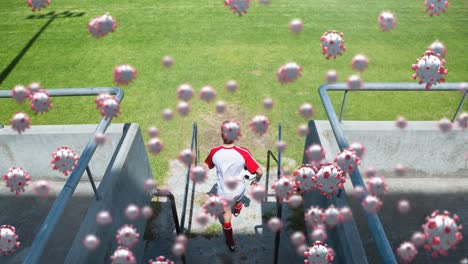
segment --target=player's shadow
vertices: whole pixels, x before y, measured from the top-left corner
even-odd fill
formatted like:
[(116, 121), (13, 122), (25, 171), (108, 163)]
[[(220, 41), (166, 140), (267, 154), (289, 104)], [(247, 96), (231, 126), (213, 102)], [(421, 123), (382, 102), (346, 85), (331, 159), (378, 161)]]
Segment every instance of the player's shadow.
[(48, 19), (47, 21), (35, 34), (26, 44), (23, 48), (15, 57), (6, 67), (0, 74), (0, 84), (4, 82), (4, 81), (9, 75), (27, 52), (36, 41), (39, 37), (50, 25), (55, 19), (60, 18), (71, 18), (84, 16), (85, 12), (75, 12), (65, 11), (60, 13), (56, 13), (52, 11), (45, 14), (36, 14), (28, 15), (25, 19)]

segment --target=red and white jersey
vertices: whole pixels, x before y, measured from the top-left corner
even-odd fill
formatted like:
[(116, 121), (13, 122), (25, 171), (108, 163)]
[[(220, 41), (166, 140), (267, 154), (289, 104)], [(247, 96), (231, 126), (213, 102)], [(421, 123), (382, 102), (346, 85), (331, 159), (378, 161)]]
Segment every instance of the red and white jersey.
[[(260, 165), (255, 160), (247, 148), (237, 146), (227, 147), (221, 145), (212, 149), (205, 161), (210, 169), (216, 167), (218, 179), (218, 194), (222, 196), (228, 196), (233, 198), (242, 194), (245, 190), (245, 184), (243, 178), (244, 169), (248, 170), (252, 174), (256, 172)], [(224, 182), (227, 177), (234, 177), (238, 178), (239, 184), (235, 190), (230, 190), (226, 188)]]

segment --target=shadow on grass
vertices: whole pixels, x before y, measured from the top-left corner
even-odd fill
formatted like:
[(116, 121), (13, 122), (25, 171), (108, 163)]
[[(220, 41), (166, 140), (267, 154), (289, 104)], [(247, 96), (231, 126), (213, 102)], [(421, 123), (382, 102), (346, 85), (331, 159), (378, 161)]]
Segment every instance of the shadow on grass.
[(47, 21), (36, 33), (26, 44), (23, 48), (16, 56), (0, 74), (0, 84), (4, 83), (3, 82), (13, 70), (23, 57), (30, 48), (39, 37), (48, 27), (56, 18), (71, 18), (84, 16), (85, 12), (75, 12), (65, 11), (60, 13), (56, 13), (53, 11), (45, 14), (33, 14), (26, 17), (26, 19), (48, 19)]

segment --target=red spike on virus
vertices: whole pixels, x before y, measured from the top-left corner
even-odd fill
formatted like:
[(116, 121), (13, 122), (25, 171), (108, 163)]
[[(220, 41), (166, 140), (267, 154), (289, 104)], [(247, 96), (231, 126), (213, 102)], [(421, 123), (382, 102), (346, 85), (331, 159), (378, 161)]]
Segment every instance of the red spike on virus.
[(249, 123), (250, 128), (251, 126), (252, 131), (256, 133), (261, 136), (265, 134), (267, 131), (269, 127), (269, 121), (267, 117), (263, 115), (257, 115), (253, 117)]
[(23, 169), (19, 167), (11, 167), (8, 171), (4, 176), (4, 180), (7, 188), (10, 188), (10, 192), (15, 192), (17, 196), (20, 192), (25, 192), (25, 187), (28, 186), (28, 182), (31, 180), (31, 176), (28, 173), (28, 172)]
[(380, 27), (383, 32), (388, 31), (390, 31), (396, 26), (397, 22), (395, 17), (394, 14), (389, 11), (382, 11), (378, 17), (377, 21), (378, 21)]
[(123, 227), (118, 230), (117, 231), (116, 237), (118, 244), (124, 247), (126, 247), (130, 249), (138, 242), (140, 236), (136, 229), (131, 225), (124, 225)]
[(25, 113), (21, 112), (16, 112), (10, 121), (12, 129), (16, 131), (20, 134), (24, 132), (26, 129), (30, 128), (30, 120), (29, 116)]
[(108, 13), (106, 13), (98, 17), (91, 19), (87, 26), (88, 31), (92, 36), (96, 38), (100, 38), (103, 37), (112, 32), (117, 28), (117, 23), (115, 19)]
[(67, 146), (63, 146), (59, 148), (58, 149), (58, 150), (52, 154), (52, 162), (51, 160), (52, 168), (53, 170), (57, 170), (61, 172), (66, 176), (68, 176), (68, 173), (71, 173), (77, 165), (79, 158), (79, 156), (72, 150), (68, 147)]
[(440, 59), (440, 55), (438, 56), (434, 55), (434, 51), (428, 50), (423, 54), (423, 57), (417, 59), (417, 64), (412, 64), (412, 69), (416, 71), (416, 73), (412, 75), (413, 79), (420, 78), (419, 84), (426, 84), (425, 89), (427, 90), (437, 83), (441, 83), (445, 82), (445, 78), (442, 76), (448, 74), (448, 70), (444, 66), (446, 62)]
[(436, 257), (439, 255), (446, 255), (450, 249), (456, 248), (456, 245), (460, 243), (463, 237), (460, 231), (462, 229), (462, 225), (456, 225), (459, 219), (456, 214), (451, 217), (449, 212), (445, 210), (442, 214), (436, 209), (430, 216), (426, 217), (426, 223), (422, 227), (422, 231), (424, 232), (425, 240), (425, 249), (432, 252), (432, 256)]
[(301, 192), (305, 192), (313, 190), (316, 188), (316, 184), (313, 180), (318, 170), (314, 167), (310, 165), (306, 164), (302, 165), (294, 171), (294, 175), (297, 186), (300, 191)]
[(333, 262), (334, 257), (334, 253), (333, 249), (328, 247), (328, 245), (320, 241), (315, 241), (312, 247), (309, 247), (304, 253), (304, 257), (306, 258), (304, 261), (305, 264), (321, 263), (325, 264), (329, 264)]
[(9, 253), (13, 253), (15, 251), (15, 247), (19, 248), (20, 244), (18, 235), (17, 235), (15, 227), (14, 227), (10, 225), (1, 225), (0, 228), (0, 256), (5, 255), (9, 255)]
[(13, 99), (19, 104), (25, 103), (26, 99), (29, 99), (30, 95), (29, 91), (23, 86), (21, 85), (17, 85), (11, 90), (10, 94)]
[(53, 107), (52, 106), (51, 100), (48, 93), (46, 91), (42, 90), (30, 95), (30, 99), (31, 101), (30, 106), (31, 110), (35, 112), (35, 114), (41, 114), (49, 111), (49, 109)]
[(114, 70), (114, 80), (117, 84), (122, 85), (127, 85), (131, 82), (137, 77), (137, 73), (136, 69), (132, 67), (133, 66), (126, 64), (122, 64), (124, 65), (117, 65)]
[(187, 83), (183, 83), (185, 84), (181, 84), (177, 89), (176, 93), (179, 100), (186, 101), (186, 102), (190, 100), (194, 95), (194, 91), (192, 87)]
[(133, 253), (130, 249), (123, 247), (118, 247), (114, 252), (112, 256), (110, 257), (111, 261), (112, 264), (134, 264), (136, 263), (136, 259)]
[(405, 241), (397, 248), (397, 254), (402, 262), (403, 263), (411, 263), (418, 253), (418, 251), (413, 243)]
[(429, 12), (429, 14), (431, 17), (435, 15), (439, 17), (440, 13), (445, 13), (449, 5), (449, 2), (446, 0), (425, 0), (424, 5), (426, 7), (425, 12)]
[(240, 16), (244, 15), (242, 14), (247, 14), (247, 11), (250, 6), (250, 4), (251, 0), (225, 0), (224, 3), (225, 5), (229, 7), (229, 8), (234, 14), (238, 14)]
[(302, 67), (296, 63), (294, 62), (290, 62), (280, 67), (276, 73), (278, 80), (280, 84), (284, 84), (291, 83), (297, 80), (302, 74)]
[(332, 57), (336, 59), (337, 56), (341, 56), (343, 52), (347, 50), (344, 46), (345, 41), (343, 38), (343, 33), (340, 33), (336, 31), (332, 30), (333, 31), (328, 31), (323, 34), (320, 39), (321, 43), (322, 54), (326, 55), (326, 59), (330, 59)]
[(27, 0), (27, 3), (29, 7), (30, 7), (32, 11), (40, 10), (46, 8), (49, 4), (50, 6), (51, 0)]

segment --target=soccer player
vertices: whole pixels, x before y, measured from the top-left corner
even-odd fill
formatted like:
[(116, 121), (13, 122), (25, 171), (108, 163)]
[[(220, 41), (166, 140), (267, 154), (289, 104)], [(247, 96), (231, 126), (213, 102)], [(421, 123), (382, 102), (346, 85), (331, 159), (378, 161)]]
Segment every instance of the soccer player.
[[(250, 185), (257, 184), (263, 175), (263, 171), (250, 152), (247, 148), (234, 145), (234, 141), (227, 138), (221, 133), (223, 144), (219, 146), (212, 148), (205, 162), (209, 169), (216, 167), (217, 177), (218, 175), (217, 186), (217, 194), (228, 202), (228, 204), (234, 204), (234, 208), (227, 209), (223, 214), (223, 229), (228, 247), (231, 251), (235, 251), (235, 244), (233, 236), (233, 232), (231, 222), (233, 209), (236, 218), (240, 213), (243, 206), (241, 200), (243, 197), (246, 187), (244, 176), (244, 169), (252, 174), (256, 173), (256, 177)], [(236, 186), (232, 189), (225, 185), (226, 181), (234, 181), (236, 182)], [(223, 125), (232, 121), (224, 121), (221, 127), (222, 130)]]

